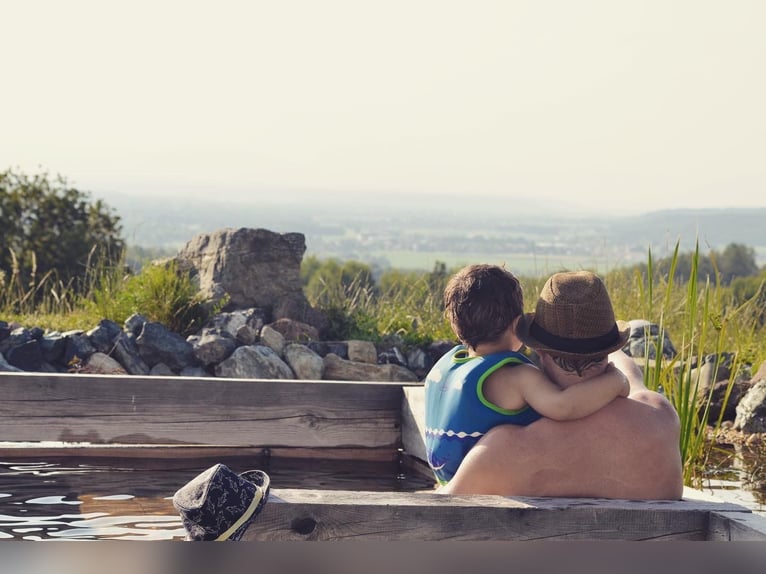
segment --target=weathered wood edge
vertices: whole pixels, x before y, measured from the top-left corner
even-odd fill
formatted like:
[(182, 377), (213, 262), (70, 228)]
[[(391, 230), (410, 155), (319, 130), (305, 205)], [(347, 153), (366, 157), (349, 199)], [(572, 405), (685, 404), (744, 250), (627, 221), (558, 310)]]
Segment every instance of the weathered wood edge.
[(169, 445), (153, 444), (137, 445), (131, 444), (87, 445), (77, 444), (0, 442), (0, 457), (12, 460), (21, 460), (39, 458), (53, 458), (57, 459), (76, 458), (88, 459), (97, 458), (166, 460), (185, 460), (203, 458), (254, 457), (268, 456), (275, 459), (311, 459), (370, 462), (393, 462), (399, 460), (399, 452), (390, 448), (301, 448), (297, 447), (275, 448), (251, 447), (232, 445)]
[(766, 517), (753, 513), (734, 512), (713, 510), (710, 514), (707, 539), (711, 541), (766, 541)]
[(410, 455), (423, 461), (427, 461), (427, 457), (425, 443), (425, 389), (422, 385), (418, 387), (403, 387), (402, 410), (402, 445), (405, 452)]
[(720, 533), (709, 533), (711, 513), (732, 521), (739, 539), (755, 539), (757, 531), (748, 533), (749, 524), (736, 518), (750, 511), (735, 504), (701, 501), (650, 501), (599, 499), (574, 499), (484, 496), (448, 496), (429, 492), (393, 493), (309, 490), (295, 489), (273, 489), (270, 500), (257, 520), (245, 534), (245, 540), (408, 540), (417, 541), (462, 540), (693, 540), (724, 539)]
[(402, 387), (414, 383), (242, 379), (29, 373), (0, 373), (0, 390), (5, 399), (0, 404), (0, 437), (14, 441), (57, 441), (105, 444), (202, 444), (259, 447), (328, 447), (399, 448), (401, 441), (401, 415)]

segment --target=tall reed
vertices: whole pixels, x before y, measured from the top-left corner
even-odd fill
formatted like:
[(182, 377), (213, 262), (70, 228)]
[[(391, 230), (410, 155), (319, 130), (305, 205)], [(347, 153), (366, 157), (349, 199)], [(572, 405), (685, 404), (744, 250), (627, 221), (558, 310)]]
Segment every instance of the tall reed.
[[(684, 465), (684, 484), (697, 487), (701, 485), (714, 442), (708, 439), (709, 428), (718, 433), (733, 384), (744, 365), (742, 354), (736, 349), (730, 369), (731, 374), (723, 399), (723, 405), (716, 420), (709, 420), (715, 384), (706, 386), (701, 378), (703, 374), (702, 363), (705, 356), (714, 355), (712, 381), (716, 382), (722, 354), (729, 349), (727, 328), (734, 320), (741, 328), (744, 305), (733, 310), (726, 299), (726, 290), (721, 287), (718, 272), (714, 285), (707, 276), (703, 282), (699, 276), (699, 247), (698, 242), (692, 257), (691, 274), (685, 286), (675, 284), (675, 273), (679, 247), (676, 245), (667, 276), (659, 276), (655, 271), (650, 249), (646, 276), (636, 275), (636, 291), (638, 295), (640, 316), (659, 326), (656, 348), (652, 348), (648, 336), (644, 356), (644, 382), (647, 388), (664, 393), (679, 415), (681, 427), (679, 447)], [(663, 357), (662, 344), (670, 322), (674, 325), (673, 332), (679, 353), (673, 358)], [(750, 324), (750, 331), (754, 333), (755, 325)]]

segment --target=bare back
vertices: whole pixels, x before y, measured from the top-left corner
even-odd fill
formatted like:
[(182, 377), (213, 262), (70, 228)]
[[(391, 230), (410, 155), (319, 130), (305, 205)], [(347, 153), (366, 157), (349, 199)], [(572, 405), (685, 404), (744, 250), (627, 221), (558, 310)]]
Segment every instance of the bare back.
[(450, 494), (491, 494), (527, 496), (589, 497), (644, 499), (680, 499), (683, 490), (682, 469), (679, 448), (679, 418), (670, 403), (659, 394), (646, 390), (635, 378), (635, 373), (626, 373), (631, 379), (631, 396), (617, 399), (587, 418), (569, 421), (540, 420), (526, 427), (504, 425), (491, 429), (467, 455), (454, 478), (440, 492)]

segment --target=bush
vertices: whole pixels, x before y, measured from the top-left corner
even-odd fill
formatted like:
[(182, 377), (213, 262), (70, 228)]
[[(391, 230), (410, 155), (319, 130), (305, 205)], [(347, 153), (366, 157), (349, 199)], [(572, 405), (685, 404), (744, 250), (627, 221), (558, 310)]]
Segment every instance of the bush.
[(0, 174), (0, 270), (23, 286), (42, 284), (50, 278), (66, 286), (68, 290), (81, 291), (85, 287), (80, 281), (93, 258), (115, 262), (121, 259), (125, 247), (121, 236), (120, 219), (100, 200), (92, 202), (88, 194), (68, 186), (66, 180), (60, 177), (52, 179), (45, 173), (31, 177), (8, 170)]
[(152, 321), (160, 322), (171, 330), (186, 336), (195, 332), (206, 322), (209, 317), (218, 312), (225, 303), (225, 300), (213, 307), (201, 295), (196, 284), (187, 273), (180, 273), (175, 263), (146, 265), (139, 274), (119, 277), (113, 273), (105, 272), (99, 284), (92, 294), (92, 303), (102, 317), (122, 323), (132, 314), (140, 313)]

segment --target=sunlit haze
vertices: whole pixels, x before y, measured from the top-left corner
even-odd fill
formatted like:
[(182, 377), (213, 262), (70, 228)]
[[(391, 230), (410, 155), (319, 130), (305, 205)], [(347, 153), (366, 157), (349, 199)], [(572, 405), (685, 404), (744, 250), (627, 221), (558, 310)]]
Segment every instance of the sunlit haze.
[(0, 168), (57, 173), (99, 197), (118, 191), (137, 195), (206, 194), (233, 199), (288, 190), (488, 196), (583, 210), (638, 212), (665, 208), (766, 206), (766, 76), (764, 72), (766, 4), (760, 0), (524, 1), (399, 1), (163, 1), (10, 0), (3, 3), (0, 48), (4, 84), (0, 93)]

